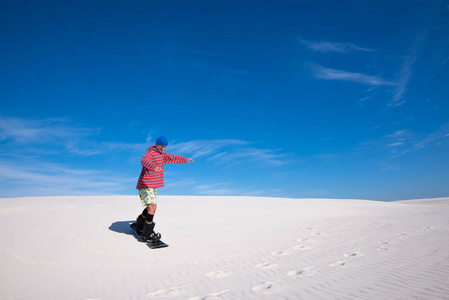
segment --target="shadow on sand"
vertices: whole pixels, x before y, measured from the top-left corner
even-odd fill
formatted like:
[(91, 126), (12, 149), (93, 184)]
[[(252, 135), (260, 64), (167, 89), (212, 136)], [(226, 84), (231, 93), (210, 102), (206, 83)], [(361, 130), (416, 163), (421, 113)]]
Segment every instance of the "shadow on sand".
[(119, 221), (112, 223), (111, 226), (110, 225), (109, 230), (119, 233), (124, 234), (133, 235), (133, 232), (131, 228), (130, 229), (130, 224), (134, 222), (135, 221)]

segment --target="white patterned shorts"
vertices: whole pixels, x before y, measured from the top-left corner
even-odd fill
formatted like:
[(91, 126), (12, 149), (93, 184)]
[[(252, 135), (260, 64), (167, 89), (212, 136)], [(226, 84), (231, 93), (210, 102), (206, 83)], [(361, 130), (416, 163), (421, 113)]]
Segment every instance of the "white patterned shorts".
[(156, 204), (157, 202), (157, 188), (145, 188), (140, 190), (139, 191), (139, 195), (143, 206), (146, 206), (150, 204)]

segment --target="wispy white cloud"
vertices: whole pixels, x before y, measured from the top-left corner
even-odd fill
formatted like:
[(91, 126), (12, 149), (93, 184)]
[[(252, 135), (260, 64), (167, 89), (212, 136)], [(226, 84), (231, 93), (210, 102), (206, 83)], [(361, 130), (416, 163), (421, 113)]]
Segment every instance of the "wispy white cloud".
[(405, 130), (400, 130), (393, 133), (389, 135), (386, 135), (387, 138), (401, 137), (405, 135), (408, 131), (407, 129), (403, 129)]
[(308, 41), (303, 39), (299, 39), (300, 43), (305, 45), (308, 48), (314, 51), (322, 52), (323, 53), (334, 52), (342, 54), (351, 53), (349, 52), (355, 51), (374, 52), (375, 50), (362, 47), (358, 46), (353, 43), (340, 43), (326, 42)]
[(72, 154), (83, 156), (92, 156), (104, 154), (106, 153), (117, 152), (140, 153), (146, 150), (151, 143), (128, 143), (106, 142), (96, 142), (88, 140), (78, 140), (76, 141), (68, 141), (65, 145), (65, 149)]
[(65, 119), (61, 118), (43, 119), (39, 120), (11, 117), (0, 116), (0, 141), (6, 141), (10, 140), (15, 142), (26, 143), (42, 143), (64, 141), (70, 138), (77, 138), (98, 133), (100, 129), (86, 128), (78, 126), (69, 126), (69, 121)]
[(403, 149), (408, 146), (411, 142), (410, 140), (412, 136), (412, 133), (407, 129), (401, 129), (403, 130), (398, 130), (391, 134), (386, 135), (381, 141), (387, 145), (384, 145), (388, 148), (393, 148), (392, 150), (394, 155), (399, 157), (402, 153), (397, 149)]
[(147, 135), (146, 142), (149, 143), (153, 140), (153, 132), (149, 132)]
[(242, 164), (247, 162), (258, 161), (262, 162), (268, 165), (277, 166), (286, 164), (286, 161), (283, 160), (284, 154), (279, 154), (276, 150), (268, 149), (247, 148), (245, 149), (240, 149), (234, 152), (223, 152), (215, 154), (210, 160), (216, 165), (221, 165), (232, 166)]
[(85, 167), (92, 161), (89, 157), (95, 155), (109, 161), (119, 150), (133, 157), (138, 161), (137, 149), (141, 150), (140, 145), (144, 148), (145, 144), (127, 144), (99, 142), (95, 140), (100, 130), (95, 128), (88, 128), (72, 124), (68, 119), (63, 118), (41, 119), (30, 119), (0, 116), (0, 197), (23, 195), (24, 196), (49, 195), (111, 194), (122, 191), (133, 185), (130, 180), (116, 169), (124, 165), (122, 160), (119, 166), (110, 163), (106, 166), (101, 166), (101, 161), (93, 164), (99, 166), (97, 170)]
[(195, 191), (200, 195), (230, 195), (236, 192), (232, 189), (226, 187), (230, 185), (230, 182), (218, 182), (220, 183), (206, 184), (201, 184), (194, 187)]
[(449, 123), (447, 123), (435, 131), (429, 134), (427, 137), (416, 143), (415, 143), (410, 151), (422, 149), (431, 146), (440, 145), (444, 142), (448, 142), (449, 143), (448, 139), (449, 137)]
[(408, 129), (398, 130), (390, 134), (381, 137), (377, 139), (371, 139), (360, 144), (354, 149), (357, 151), (381, 153), (384, 159), (381, 161), (388, 165), (392, 164), (396, 167), (388, 169), (397, 169), (399, 165), (394, 161), (398, 158), (413, 152), (421, 151), (433, 147), (449, 147), (449, 122), (434, 131), (425, 136), (424, 138), (419, 134)]
[(402, 99), (404, 95), (407, 90), (407, 86), (409, 81), (412, 74), (411, 64), (409, 67), (403, 67), (399, 73), (401, 73), (400, 74), (398, 78), (397, 86), (395, 91), (394, 96), (390, 104), (392, 106), (399, 106), (403, 105), (406, 101)]
[[(0, 116), (0, 197), (15, 195), (20, 194), (18, 187), (25, 186), (24, 195), (32, 196), (39, 195), (111, 194), (134, 188), (136, 179), (140, 170), (139, 161), (141, 156), (151, 144), (152, 134), (148, 135), (147, 142), (140, 143), (100, 142), (96, 134), (101, 130), (72, 125), (69, 120), (61, 119), (31, 120)], [(257, 147), (257, 143), (238, 139), (217, 139), (213, 140), (196, 140), (185, 142), (170, 141), (167, 152), (193, 158), (207, 168), (226, 168), (230, 166), (249, 166), (277, 167), (286, 164), (286, 154), (280, 149), (266, 149)], [(224, 185), (213, 184), (208, 186), (203, 183), (197, 190), (200, 194), (235, 194), (235, 188), (229, 189)], [(185, 189), (186, 183), (189, 187), (198, 185), (197, 180), (193, 178), (188, 180), (171, 172), (166, 178), (174, 189)], [(127, 177), (128, 169), (132, 177)]]
[(401, 129), (379, 137), (371, 139), (359, 144), (355, 150), (370, 154), (370, 157), (373, 157), (372, 161), (378, 166), (378, 171), (383, 172), (401, 170), (401, 165), (398, 159), (404, 154), (404, 150), (410, 147), (414, 135), (407, 129)]
[(400, 68), (395, 77), (396, 87), (393, 98), (389, 105), (392, 106), (400, 106), (406, 103), (406, 100), (404, 100), (404, 96), (407, 91), (407, 87), (410, 81), (413, 74), (413, 69), (414, 65), (419, 58), (425, 48), (425, 42), (428, 34), (428, 30), (426, 27), (417, 37), (414, 44), (411, 48), (408, 54), (403, 58), (403, 62)]
[[(423, 30), (421, 34), (417, 37), (413, 46), (405, 57), (401, 57), (402, 62), (398, 71), (395, 75), (393, 79), (388, 80), (380, 76), (370, 75), (362, 73), (356, 73), (344, 70), (332, 69), (317, 65), (312, 65), (312, 71), (314, 76), (319, 79), (344, 81), (360, 83), (375, 86), (391, 86), (395, 87), (393, 91), (393, 97), (389, 104), (391, 106), (400, 106), (406, 103), (404, 96), (407, 91), (407, 87), (413, 75), (413, 67), (423, 50), (427, 34), (427, 30)], [(358, 46), (353, 43), (342, 43), (322, 42), (310, 41), (299, 39), (300, 43), (312, 50), (324, 53), (335, 53), (346, 54), (353, 51), (376, 52), (375, 50)], [(365, 96), (364, 100), (368, 99)], [(446, 59), (443, 64), (448, 60)]]
[[(47, 144), (56, 149), (60, 149), (72, 154), (80, 156), (93, 156), (113, 152), (111, 151), (141, 152), (145, 150), (151, 143), (134, 143), (100, 142), (94, 140), (92, 136), (100, 131), (99, 129), (94, 129), (77, 126), (71, 126), (69, 121), (64, 119), (29, 120), (20, 118), (4, 117), (0, 117), (0, 142), (11, 144), (15, 148), (19, 147), (22, 143), (30, 147), (34, 146), (46, 151), (41, 144)], [(205, 157), (216, 165), (235, 164), (258, 160), (274, 165), (282, 164), (282, 155), (279, 150), (267, 149), (262, 149), (255, 147), (252, 142), (235, 139), (217, 139), (213, 140), (196, 140), (178, 143), (174, 142), (170, 142), (169, 152), (185, 154), (193, 158)], [(148, 133), (147, 142), (152, 140), (152, 134)]]
[(82, 144), (78, 142), (70, 141), (69, 140), (66, 144), (66, 150), (71, 153), (74, 154), (82, 156), (91, 156), (100, 154), (104, 151), (101, 151), (98, 147), (94, 147), (90, 145), (85, 144), (87, 143)]
[(251, 190), (247, 191), (241, 193), (242, 196), (263, 197), (282, 197), (286, 196), (286, 194), (284, 190), (280, 189), (272, 188), (274, 189)]
[(181, 153), (185, 153), (190, 155), (194, 158), (211, 155), (215, 154), (224, 148), (245, 146), (251, 143), (246, 141), (241, 140), (231, 139), (217, 139), (215, 140), (196, 140), (185, 142), (170, 144), (170, 151), (173, 151)]
[(368, 75), (362, 73), (350, 72), (347, 71), (328, 68), (318, 65), (312, 65), (311, 68), (313, 74), (315, 78), (327, 80), (331, 80), (346, 81), (351, 82), (360, 83), (373, 86), (395, 86), (396, 84), (395, 82), (388, 80), (378, 76)]
[(387, 153), (392, 154), (394, 158), (400, 157), (408, 153), (417, 151), (431, 147), (436, 147), (444, 145), (449, 146), (449, 123), (447, 123), (435, 131), (429, 134), (424, 138), (420, 138), (418, 134), (407, 129), (395, 131), (391, 134), (386, 135), (379, 139), (375, 140), (374, 139), (360, 144), (358, 150), (376, 151), (379, 152), (389, 149)]
[(385, 135), (377, 139), (371, 139), (359, 144), (356, 149), (358, 151), (366, 151), (383, 152), (387, 151), (386, 156), (392, 157), (390, 156), (396, 157), (402, 155), (402, 149), (405, 149), (410, 146), (412, 137), (412, 133), (407, 129), (401, 129), (403, 130), (398, 130), (390, 134)]
[[(33, 151), (37, 154), (48, 154), (55, 151), (62, 151), (81, 156), (92, 156), (101, 154), (112, 151), (141, 151), (146, 147), (148, 143), (127, 143), (97, 142), (94, 138), (101, 130), (98, 128), (89, 128), (72, 124), (68, 119), (62, 118), (40, 119), (30, 119), (0, 116), (0, 141), (4, 147), (19, 149), (23, 152), (26, 151)], [(147, 142), (152, 139), (150, 133), (147, 138)]]
[(365, 96), (363, 97), (362, 97), (359, 99), (360, 103), (363, 103), (373, 98), (372, 96)]
[(406, 102), (403, 98), (407, 90), (407, 86), (412, 76), (413, 72), (413, 66), (417, 59), (418, 53), (420, 49), (420, 46), (415, 46), (411, 52), (405, 59), (399, 71), (396, 75), (396, 87), (393, 98), (390, 104), (392, 106), (401, 106)]
[(397, 159), (413, 152), (422, 151), (428, 148), (445, 147), (449, 149), (449, 123), (447, 123), (435, 131), (429, 134), (424, 138), (419, 139), (419, 135), (409, 130), (400, 130), (385, 136), (378, 140), (373, 140), (364, 144), (363, 149), (369, 151), (384, 152), (384, 156), (383, 159), (378, 161), (381, 171), (392, 171), (400, 169), (401, 165)]
[(401, 167), (397, 164), (391, 163), (387, 161), (378, 161), (378, 164), (381, 172), (394, 171), (401, 169)]
[(391, 147), (395, 147), (404, 145), (404, 143), (402, 142), (397, 142), (389, 144), (386, 146)]
[(0, 160), (0, 184), (1, 192), (0, 197), (17, 196), (35, 196), (38, 192), (42, 195), (61, 195), (112, 194), (115, 192), (119, 192), (127, 185), (136, 178), (128, 178), (118, 175), (112, 175), (110, 171), (104, 171), (89, 169), (75, 168), (65, 165), (42, 161), (34, 159), (16, 161)]
[(218, 183), (202, 184), (196, 185), (193, 187), (194, 193), (200, 195), (223, 196), (233, 195), (236, 196), (250, 196), (257, 197), (255, 196), (276, 197), (274, 196), (280, 197), (285, 196), (285, 191), (281, 189), (275, 188), (258, 189), (244, 188), (236, 188), (235, 183), (231, 182), (216, 182)]
[(259, 161), (269, 165), (281, 165), (286, 162), (282, 159), (285, 155), (281, 153), (279, 149), (263, 149), (252, 146), (253, 143), (248, 141), (232, 139), (218, 139), (216, 140), (197, 140), (170, 145), (170, 151), (191, 155), (192, 158), (196, 158), (206, 156), (208, 161), (215, 165), (228, 165), (226, 166), (241, 164), (248, 162)]

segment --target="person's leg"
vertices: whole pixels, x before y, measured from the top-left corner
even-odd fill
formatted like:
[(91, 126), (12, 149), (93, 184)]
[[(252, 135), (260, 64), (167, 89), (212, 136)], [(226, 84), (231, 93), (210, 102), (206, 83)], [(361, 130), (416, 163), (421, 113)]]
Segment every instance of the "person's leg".
[(144, 241), (152, 240), (156, 240), (160, 239), (160, 234), (155, 234), (154, 232), (154, 228), (155, 224), (153, 221), (154, 216), (157, 208), (157, 196), (156, 189), (147, 189), (145, 192), (145, 197), (146, 213), (144, 225), (142, 234), (141, 236)]
[(154, 216), (157, 208), (157, 204), (149, 204), (146, 206), (146, 210), (143, 210), (147, 213), (144, 216), (146, 223), (152, 224)]
[(156, 211), (156, 198), (157, 196), (156, 189), (149, 188), (145, 189), (139, 190), (139, 194), (142, 205), (146, 208), (143, 210), (141, 215), (139, 215), (136, 221), (136, 228), (138, 232), (144, 231), (143, 230), (146, 223), (152, 224), (153, 219)]

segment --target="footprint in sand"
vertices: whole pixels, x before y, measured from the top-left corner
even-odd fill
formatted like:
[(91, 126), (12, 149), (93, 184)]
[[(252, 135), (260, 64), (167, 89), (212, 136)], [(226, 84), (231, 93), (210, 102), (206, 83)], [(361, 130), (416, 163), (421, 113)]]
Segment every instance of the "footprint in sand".
[(433, 226), (427, 226), (429, 227), (423, 227), (421, 230), (417, 230), (417, 232), (424, 232), (437, 228)]
[(287, 251), (275, 251), (271, 252), (271, 255), (276, 256), (283, 256), (290, 255), (291, 253)]
[(226, 290), (214, 293), (207, 294), (202, 296), (198, 296), (189, 298), (189, 300), (217, 300), (222, 299), (221, 296), (223, 294), (230, 292), (231, 290), (227, 289), (229, 290)]
[(295, 250), (304, 251), (314, 249), (313, 247), (302, 245), (296, 245), (298, 246), (294, 246), (293, 249)]
[(255, 268), (262, 269), (269, 269), (274, 268), (278, 266), (279, 266), (279, 265), (273, 262), (269, 261), (267, 262), (266, 262), (255, 265)]
[(252, 291), (255, 292), (263, 294), (272, 294), (278, 292), (280, 288), (278, 285), (279, 282), (266, 282), (266, 283), (252, 287)]
[(396, 234), (398, 235), (396, 239), (407, 239), (409, 236), (409, 234), (405, 232), (400, 233)]
[(291, 271), (287, 273), (287, 276), (299, 276), (303, 277), (310, 276), (314, 275), (316, 272), (316, 267), (312, 266), (312, 267), (305, 268), (297, 271)]
[(365, 253), (362, 251), (354, 251), (356, 252), (348, 253), (344, 254), (343, 256), (348, 258), (351, 257), (361, 257), (365, 256)]
[(347, 261), (342, 260), (344, 261), (338, 261), (331, 264), (328, 266), (335, 267), (344, 266), (346, 262)]
[(227, 270), (223, 270), (223, 271), (210, 272), (204, 275), (207, 277), (216, 279), (228, 277), (230, 274)]
[(298, 242), (305, 242), (309, 240), (307, 239), (299, 238), (295, 240)]
[(183, 295), (183, 291), (182, 290), (186, 288), (196, 284), (197, 283), (191, 283), (193, 284), (189, 284), (177, 287), (173, 287), (169, 288), (156, 290), (155, 292), (149, 293), (148, 292), (147, 297), (177, 297)]
[(324, 233), (317, 232), (314, 232), (310, 233), (310, 235), (315, 236), (322, 236), (326, 234)]
[(389, 249), (389, 248), (385, 246), (380, 246), (382, 247), (377, 247), (376, 250), (379, 251), (384, 250), (385, 251)]

